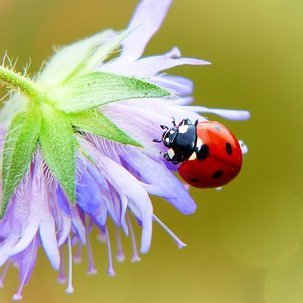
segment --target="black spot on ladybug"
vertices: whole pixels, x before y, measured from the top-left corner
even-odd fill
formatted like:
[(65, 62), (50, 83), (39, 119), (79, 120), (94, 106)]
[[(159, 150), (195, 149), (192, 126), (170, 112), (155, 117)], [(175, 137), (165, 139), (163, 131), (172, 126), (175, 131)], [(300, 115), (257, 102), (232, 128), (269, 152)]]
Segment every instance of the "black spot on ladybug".
[(212, 178), (216, 179), (220, 178), (223, 174), (223, 170), (218, 170), (214, 172), (212, 176)]
[(203, 160), (207, 158), (209, 153), (209, 148), (207, 144), (203, 144), (200, 148), (196, 153), (197, 154), (197, 158), (200, 160)]
[(232, 147), (230, 143), (226, 143), (226, 151), (230, 156), (232, 153)]
[(200, 182), (199, 181), (199, 179), (197, 178), (190, 178), (190, 181), (194, 183)]

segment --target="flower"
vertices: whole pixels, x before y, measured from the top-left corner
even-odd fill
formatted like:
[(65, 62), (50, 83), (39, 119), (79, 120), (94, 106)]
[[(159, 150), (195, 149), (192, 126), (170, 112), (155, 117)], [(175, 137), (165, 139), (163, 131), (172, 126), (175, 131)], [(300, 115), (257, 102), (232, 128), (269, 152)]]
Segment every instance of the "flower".
[[(176, 166), (166, 161), (161, 154), (163, 146), (151, 141), (161, 136), (160, 124), (170, 124), (171, 117), (180, 120), (186, 117), (192, 120), (203, 119), (198, 113), (211, 113), (235, 120), (248, 119), (249, 113), (245, 111), (214, 109), (191, 105), (192, 82), (185, 78), (161, 73), (172, 67), (185, 64), (194, 65), (208, 65), (207, 61), (181, 57), (180, 51), (176, 47), (164, 55), (142, 57), (146, 44), (159, 28), (171, 4), (172, 0), (143, 0), (138, 6), (127, 30), (123, 32), (106, 31), (61, 49), (47, 64), (35, 82), (4, 67), (0, 67), (0, 80), (23, 94), (15, 93), (1, 112), (0, 149), (3, 153), (2, 184), (2, 219), (0, 223), (0, 265), (4, 267), (0, 280), (1, 285), (8, 269), (13, 263), (20, 269), (20, 286), (13, 299), (18, 300), (22, 298), (22, 289), (29, 280), (34, 267), (38, 248), (42, 246), (54, 269), (59, 272), (58, 281), (63, 283), (67, 280), (67, 292), (72, 292), (72, 259), (79, 261), (81, 248), (86, 245), (89, 258), (88, 274), (96, 274), (90, 242), (91, 227), (95, 226), (99, 229), (102, 240), (106, 243), (108, 255), (108, 275), (114, 275), (110, 235), (107, 224), (109, 218), (114, 222), (116, 230), (117, 258), (121, 262), (124, 258), (120, 235), (120, 230), (130, 237), (133, 249), (132, 261), (140, 261), (131, 216), (142, 228), (140, 252), (147, 253), (151, 243), (153, 221), (161, 225), (181, 249), (185, 245), (153, 212), (150, 194), (162, 197), (184, 214), (194, 213), (196, 206), (187, 189), (175, 175)], [(121, 54), (114, 58), (110, 57), (113, 51), (122, 46)], [(67, 247), (68, 272), (66, 278), (65, 267), (65, 247)], [(77, 247), (73, 257), (72, 246)]]

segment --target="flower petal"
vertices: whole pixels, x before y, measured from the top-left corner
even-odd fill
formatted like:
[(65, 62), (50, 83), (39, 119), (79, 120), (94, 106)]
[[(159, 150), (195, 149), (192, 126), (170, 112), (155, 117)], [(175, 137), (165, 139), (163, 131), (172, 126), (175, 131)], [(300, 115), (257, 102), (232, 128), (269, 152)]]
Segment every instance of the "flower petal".
[(71, 231), (71, 221), (70, 217), (66, 216), (63, 212), (63, 214), (61, 214), (61, 218), (60, 227), (58, 231), (58, 247), (59, 247), (64, 244), (64, 243), (67, 239)]
[(46, 210), (41, 219), (39, 230), (40, 235), (43, 247), (52, 265), (55, 270), (58, 270), (60, 265), (60, 258), (57, 240), (56, 236), (56, 232), (55, 223), (53, 217), (49, 214), (47, 210)]
[(181, 58), (179, 49), (175, 47), (170, 51), (164, 55), (152, 56), (140, 59), (136, 61), (121, 61), (118, 59), (109, 64), (103, 66), (102, 71), (113, 73), (117, 73), (121, 75), (143, 78), (149, 78), (155, 75), (164, 70), (170, 69), (170, 68), (182, 65), (209, 65), (210, 62), (203, 60), (191, 58)]
[(72, 224), (76, 230), (80, 239), (83, 244), (86, 244), (86, 232), (84, 223), (81, 218), (79, 212), (79, 211), (76, 206), (72, 206), (71, 208), (71, 212)]
[(128, 226), (126, 222), (126, 218), (125, 215), (126, 217), (127, 203), (128, 205), (127, 197), (123, 195), (121, 195), (121, 217), (120, 219), (122, 228), (123, 228), (125, 234), (128, 236)]
[(172, 2), (172, 0), (143, 0), (137, 7), (134, 14), (132, 19), (128, 27), (131, 31), (130, 35), (122, 42), (123, 50), (121, 54), (123, 60), (128, 59), (135, 60), (139, 58), (144, 51), (146, 45), (152, 36), (157, 32), (161, 25)]
[(70, 216), (71, 214), (70, 206), (69, 202), (66, 197), (66, 196), (61, 187), (59, 184), (57, 184), (56, 189), (56, 194), (58, 203), (63, 212), (66, 214)]
[(106, 206), (107, 209), (112, 218), (115, 223), (115, 224), (120, 225), (120, 220), (121, 206), (120, 197), (116, 190), (111, 186), (110, 185), (110, 189), (108, 192), (104, 193), (104, 199)]
[(11, 248), (9, 252), (9, 256), (13, 256), (19, 253), (25, 249), (26, 249), (33, 239), (37, 232), (39, 227), (40, 219), (38, 216), (30, 216), (28, 223), (27, 221), (26, 223), (24, 228), (23, 228), (21, 237), (19, 241)]
[(142, 223), (141, 250), (144, 253), (148, 251), (151, 242), (152, 228), (152, 219), (153, 211), (150, 199), (146, 191), (142, 186), (139, 181), (118, 163), (103, 155), (90, 144), (87, 141), (83, 140), (81, 142), (85, 149), (94, 160), (95, 160), (106, 179), (119, 194), (127, 197), (128, 201), (128, 206), (134, 214)]
[(182, 97), (191, 95), (193, 92), (193, 83), (191, 80), (184, 77), (167, 75), (162, 75), (157, 77), (153, 77), (152, 81), (159, 85), (172, 91), (178, 96)]
[(146, 183), (144, 186), (149, 193), (161, 196), (165, 199), (180, 211), (184, 214), (190, 214), (194, 212), (196, 208), (196, 206), (193, 200), (183, 185), (165, 166), (165, 165), (154, 160), (140, 152), (134, 149), (130, 153), (121, 155), (121, 158), (124, 159), (125, 164), (129, 166), (129, 170), (134, 172), (139, 179)]
[(87, 165), (91, 168), (82, 168), (82, 175), (78, 180), (76, 188), (77, 194), (77, 204), (81, 207), (83, 211), (90, 215), (96, 222), (100, 227), (105, 225), (106, 220), (107, 216), (107, 212), (106, 208), (104, 204), (104, 198), (101, 190), (102, 184), (106, 183), (104, 178), (99, 173), (98, 178), (94, 178), (89, 174), (93, 169), (88, 162)]
[(201, 106), (188, 106), (187, 109), (190, 110), (197, 112), (204, 113), (202, 114), (208, 113), (215, 114), (227, 119), (234, 120), (246, 120), (250, 118), (250, 113), (249, 111), (241, 110), (218, 109), (213, 108), (209, 108)]
[(21, 281), (25, 284), (27, 283), (30, 278), (36, 262), (38, 245), (36, 237), (35, 236), (33, 240), (31, 243), (20, 255), (19, 261), (20, 275), (20, 281)]
[(99, 188), (97, 184), (87, 171), (83, 171), (83, 172), (77, 183), (76, 189), (77, 193), (77, 203), (83, 210), (85, 212), (91, 215), (95, 215), (93, 214), (98, 210), (100, 202), (102, 201), (102, 199)]
[(15, 246), (19, 238), (17, 235), (13, 234), (5, 239), (6, 240), (2, 242), (0, 248), (0, 266), (2, 266), (7, 260), (9, 258), (11, 249)]
[(0, 150), (2, 150), (5, 139), (6, 134), (6, 130), (1, 124), (0, 129)]

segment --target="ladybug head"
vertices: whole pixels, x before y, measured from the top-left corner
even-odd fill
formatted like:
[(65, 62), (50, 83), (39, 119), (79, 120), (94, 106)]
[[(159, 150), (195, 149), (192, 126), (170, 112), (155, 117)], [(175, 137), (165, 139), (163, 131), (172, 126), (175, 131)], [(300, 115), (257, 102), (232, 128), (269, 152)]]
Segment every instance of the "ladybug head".
[(164, 125), (160, 125), (161, 128), (165, 130), (163, 134), (161, 139), (154, 139), (153, 142), (163, 143), (168, 149), (163, 155), (166, 161), (171, 161), (174, 165), (184, 161), (190, 157), (193, 153), (195, 149), (196, 139), (196, 127), (198, 120), (194, 124), (188, 119), (183, 119), (178, 125), (175, 123), (175, 119), (172, 120), (173, 127), (171, 128)]
[(171, 147), (173, 144), (176, 137), (178, 133), (178, 131), (177, 127), (173, 127), (173, 128), (168, 129), (164, 132), (162, 136), (162, 140), (163, 144), (167, 147)]
[(162, 136), (162, 140), (163, 144), (167, 147), (171, 147), (174, 146), (177, 135), (181, 134), (185, 134), (188, 130), (189, 125), (192, 125), (191, 121), (188, 119), (183, 119), (177, 126), (173, 117), (172, 124), (173, 122), (173, 127), (171, 128), (166, 127), (168, 126), (161, 125), (161, 128), (165, 129), (165, 131)]

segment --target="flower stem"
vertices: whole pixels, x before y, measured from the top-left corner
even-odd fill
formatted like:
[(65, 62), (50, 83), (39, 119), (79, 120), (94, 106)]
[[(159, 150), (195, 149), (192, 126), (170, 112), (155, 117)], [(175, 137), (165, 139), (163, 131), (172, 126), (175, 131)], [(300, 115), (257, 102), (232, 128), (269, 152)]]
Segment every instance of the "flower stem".
[(4, 84), (13, 89), (20, 91), (26, 95), (27, 96), (28, 96), (31, 101), (40, 101), (45, 98), (43, 90), (40, 88), (33, 82), (28, 78), (18, 73), (17, 73), (10, 69), (2, 66), (0, 66), (0, 84), (1, 82)]

